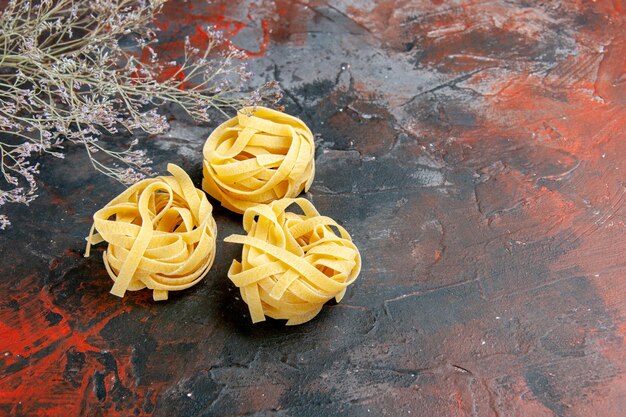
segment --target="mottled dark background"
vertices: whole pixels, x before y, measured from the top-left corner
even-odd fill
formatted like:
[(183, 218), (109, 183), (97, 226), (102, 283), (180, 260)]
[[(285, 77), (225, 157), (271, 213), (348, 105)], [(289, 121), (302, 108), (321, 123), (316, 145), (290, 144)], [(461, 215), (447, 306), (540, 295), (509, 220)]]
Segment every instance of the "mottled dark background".
[[(193, 2), (170, 1), (160, 19), (162, 52), (177, 57), (187, 33), (198, 47), (206, 43), (205, 25), (216, 24), (247, 54), (257, 82), (276, 79), (284, 90), (286, 110), (302, 118), (319, 135), (316, 158), (317, 176), (307, 198), (350, 230), (365, 259), (362, 273), (340, 305), (328, 305), (313, 322), (289, 329), (274, 320), (251, 326), (246, 307), (225, 275), (232, 258), (239, 255), (240, 246), (219, 244), (215, 267), (201, 284), (172, 296), (167, 303), (153, 303), (150, 291), (131, 293), (121, 300), (108, 294), (111, 284), (99, 256), (81, 257), (93, 213), (123, 188), (92, 170), (82, 151), (71, 149), (66, 161), (42, 158), (41, 195), (30, 207), (12, 207), (8, 212), (15, 226), (0, 236), (0, 415), (25, 416), (335, 416), (622, 416), (626, 407), (626, 284), (625, 239), (626, 105), (626, 7), (621, 0), (573, 1), (299, 1), (277, 0)], [(170, 133), (144, 140), (161, 173), (168, 161), (181, 164), (200, 185), (202, 145), (212, 127), (194, 127), (173, 113)], [(219, 239), (240, 230), (240, 217), (217, 207)]]

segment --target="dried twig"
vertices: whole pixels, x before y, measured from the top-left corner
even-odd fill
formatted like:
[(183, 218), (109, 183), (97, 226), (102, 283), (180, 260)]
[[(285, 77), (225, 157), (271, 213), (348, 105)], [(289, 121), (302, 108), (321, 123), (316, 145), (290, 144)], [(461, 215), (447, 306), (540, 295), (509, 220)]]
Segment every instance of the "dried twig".
[[(28, 203), (36, 197), (37, 184), (34, 177), (39, 173), (39, 164), (32, 162), (33, 156), (46, 153), (62, 159), (67, 142), (83, 146), (95, 169), (124, 183), (132, 183), (150, 174), (149, 159), (144, 151), (135, 149), (137, 139), (114, 150), (98, 139), (104, 134), (141, 131), (153, 134), (163, 133), (168, 127), (165, 117), (157, 111), (160, 105), (175, 103), (197, 122), (208, 122), (210, 110), (253, 104), (276, 95), (275, 85), (269, 84), (243, 98), (240, 93), (250, 76), (242, 62), (243, 54), (224, 40), (219, 32), (209, 30), (209, 45), (203, 50), (196, 49), (186, 39), (183, 57), (179, 61), (161, 62), (151, 45), (158, 40), (150, 24), (166, 0), (105, 0), (87, 1), (65, 0), (44, 0), (33, 3), (25, 0), (12, 0), (0, 16), (0, 145), (1, 171), (5, 184), (0, 186), (0, 207), (6, 203)], [(5, 215), (0, 215), (0, 230), (10, 223)]]

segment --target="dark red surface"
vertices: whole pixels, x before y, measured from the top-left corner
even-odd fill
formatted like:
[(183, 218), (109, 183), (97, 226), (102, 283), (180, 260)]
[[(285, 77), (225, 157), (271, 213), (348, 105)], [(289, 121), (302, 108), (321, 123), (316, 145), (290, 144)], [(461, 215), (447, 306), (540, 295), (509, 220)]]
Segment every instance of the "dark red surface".
[[(111, 284), (98, 255), (83, 259), (83, 239), (89, 231), (91, 214), (122, 189), (93, 172), (78, 149), (65, 162), (42, 158), (41, 197), (28, 208), (11, 208), (14, 227), (0, 236), (0, 415), (31, 416), (359, 415), (466, 416), (622, 416), (626, 407), (626, 196), (626, 38), (624, 24), (626, 9), (622, 1), (478, 2), (459, 1), (303, 2), (265, 1), (169, 2), (160, 21), (163, 54), (178, 56), (185, 34), (199, 47), (206, 41), (206, 23), (215, 25), (248, 54), (258, 82), (275, 78), (285, 90), (287, 111), (302, 118), (319, 135), (316, 180), (307, 197), (351, 232), (364, 257), (364, 271), (339, 305), (328, 305), (314, 321), (291, 329), (274, 320), (253, 326), (225, 271), (239, 248), (220, 243), (215, 266), (202, 284), (171, 297), (167, 303), (154, 303), (146, 291), (129, 294), (122, 300), (107, 294)], [(169, 161), (183, 165), (200, 184), (201, 147), (211, 127), (196, 128), (175, 119), (171, 134), (144, 140), (159, 169)], [(216, 207), (220, 239), (240, 229), (240, 217)]]

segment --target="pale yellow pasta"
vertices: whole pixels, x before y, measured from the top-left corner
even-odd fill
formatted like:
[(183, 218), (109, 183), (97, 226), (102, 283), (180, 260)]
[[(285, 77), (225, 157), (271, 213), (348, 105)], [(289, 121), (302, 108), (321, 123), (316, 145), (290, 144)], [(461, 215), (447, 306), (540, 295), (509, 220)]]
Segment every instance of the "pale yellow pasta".
[[(242, 222), (248, 235), (231, 235), (224, 241), (243, 245), (241, 263), (234, 259), (227, 276), (240, 290), (243, 300), (247, 303), (253, 323), (265, 320), (265, 316), (288, 320), (286, 325), (296, 325), (309, 321), (319, 313), (325, 303), (333, 298), (338, 302), (343, 298), (347, 286), (357, 278), (361, 267), (360, 254), (346, 230), (329, 217), (321, 216), (309, 200), (285, 198), (266, 205), (259, 205), (246, 209)], [(298, 205), (304, 214), (285, 211), (292, 204)]]
[(143, 180), (131, 186), (94, 214), (94, 222), (88, 240), (86, 256), (89, 256), (90, 246), (105, 241), (109, 244), (103, 255), (104, 264), (109, 275), (114, 281), (111, 293), (122, 298), (126, 290), (133, 291), (145, 288), (153, 289), (153, 300), (166, 300), (169, 292), (188, 288), (198, 283), (208, 272), (214, 260), (216, 244), (216, 224), (212, 215), (212, 207), (204, 193), (195, 187), (186, 172), (174, 164), (168, 164), (168, 170), (173, 176), (163, 176)]
[(303, 191), (308, 191), (315, 173), (314, 162), (314, 138), (308, 127), (299, 119), (281, 112), (263, 107), (246, 107), (239, 111), (236, 117), (224, 123), (212, 132), (204, 146), (203, 189), (212, 196), (221, 202), (223, 206), (237, 213), (243, 213), (248, 207), (286, 197), (295, 197)]

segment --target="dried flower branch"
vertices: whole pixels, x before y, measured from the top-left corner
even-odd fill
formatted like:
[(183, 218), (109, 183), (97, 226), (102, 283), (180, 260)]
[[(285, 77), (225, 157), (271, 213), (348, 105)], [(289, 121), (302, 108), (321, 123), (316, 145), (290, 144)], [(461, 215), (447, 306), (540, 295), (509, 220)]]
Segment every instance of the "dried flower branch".
[[(160, 106), (169, 102), (179, 106), (197, 122), (209, 122), (209, 110), (254, 104), (272, 97), (278, 100), (275, 85), (268, 84), (244, 98), (240, 93), (251, 76), (241, 62), (245, 55), (223, 39), (221, 33), (209, 30), (209, 45), (203, 50), (196, 49), (187, 38), (181, 60), (161, 63), (152, 45), (157, 42), (156, 33), (150, 25), (166, 0), (103, 0), (87, 1), (65, 0), (42, 0), (34, 3), (24, 0), (12, 0), (0, 15), (0, 147), (1, 169), (4, 184), (0, 190), (0, 207), (6, 203), (30, 203), (36, 196), (37, 185), (35, 179), (40, 165), (32, 162), (33, 157), (45, 153), (62, 159), (67, 142), (83, 146), (95, 169), (124, 183), (132, 183), (150, 174), (149, 159), (144, 151), (135, 149), (138, 139), (112, 150), (99, 139), (104, 135), (141, 131), (153, 134), (163, 133), (169, 127), (165, 117), (156, 110)], [(0, 230), (11, 224), (5, 216), (0, 214)]]

